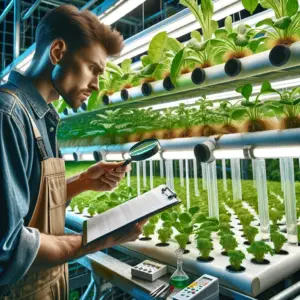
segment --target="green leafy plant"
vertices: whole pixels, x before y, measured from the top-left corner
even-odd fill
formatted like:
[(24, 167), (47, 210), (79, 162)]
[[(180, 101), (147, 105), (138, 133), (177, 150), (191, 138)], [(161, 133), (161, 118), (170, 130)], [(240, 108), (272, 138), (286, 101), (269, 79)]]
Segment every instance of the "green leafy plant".
[(249, 226), (252, 221), (254, 221), (254, 216), (252, 214), (248, 213), (246, 214), (239, 215), (240, 223), (241, 223), (243, 227), (248, 226)]
[(268, 27), (263, 29), (263, 33), (264, 31), (267, 39), (266, 45), (270, 48), (280, 44), (289, 45), (300, 40), (299, 29), (300, 19), (300, 15), (298, 11), (299, 5), (297, 0), (243, 0), (244, 7), (252, 13), (256, 8), (259, 3), (263, 8), (267, 9), (271, 9), (274, 11), (276, 19), (274, 20), (270, 18), (265, 19), (261, 21), (256, 24), (257, 27), (266, 26)]
[(284, 117), (281, 123), (281, 129), (300, 128), (300, 88), (295, 88), (290, 91), (286, 91), (279, 93), (280, 97), (280, 101), (268, 101), (266, 106), (274, 112), (278, 116), (283, 115)]
[(281, 250), (284, 244), (287, 240), (285, 236), (282, 234), (278, 232), (274, 232), (272, 233), (271, 234), (271, 239), (274, 245), (274, 249), (275, 253), (280, 253)]
[(169, 240), (171, 237), (173, 233), (172, 228), (170, 227), (164, 227), (160, 228), (157, 232), (158, 232), (158, 237), (160, 241), (164, 244), (166, 244)]
[(167, 32), (161, 32), (154, 36), (149, 45), (148, 54), (141, 57), (143, 68), (140, 72), (138, 76), (143, 77), (143, 82), (149, 82), (165, 78), (170, 73), (171, 63), (176, 54), (183, 48), (183, 45), (175, 39), (168, 37)]
[(225, 20), (225, 28), (215, 30), (215, 38), (210, 41), (210, 43), (213, 47), (217, 47), (223, 54), (224, 52), (223, 59), (224, 62), (232, 58), (242, 58), (253, 54), (259, 51), (259, 45), (264, 41), (265, 37), (256, 37), (259, 33), (260, 30), (255, 29), (245, 24), (241, 24), (235, 28), (232, 25), (232, 19), (229, 15)]
[(201, 258), (205, 260), (209, 258), (210, 253), (213, 247), (213, 246), (212, 242), (208, 239), (201, 238), (197, 240), (197, 248), (199, 251), (201, 255)]
[(237, 248), (238, 244), (236, 239), (230, 234), (223, 234), (220, 239), (220, 243), (227, 254), (229, 250), (235, 250)]
[(183, 233), (176, 235), (175, 238), (181, 249), (185, 250), (187, 244), (189, 239), (189, 236), (186, 234), (181, 234)]
[(269, 211), (269, 215), (271, 222), (272, 220), (273, 225), (277, 226), (277, 223), (282, 219), (284, 215), (284, 211), (281, 211), (274, 208), (271, 208)]
[(229, 250), (228, 252), (230, 264), (233, 269), (237, 271), (239, 271), (241, 269), (241, 265), (244, 259), (245, 259), (245, 255), (242, 251), (238, 250)]
[(209, 239), (210, 241), (211, 237), (212, 231), (208, 231), (204, 229), (203, 229), (196, 231), (196, 238), (197, 240), (201, 238), (204, 239)]
[(247, 226), (243, 229), (246, 239), (247, 237), (247, 241), (251, 244), (254, 242), (255, 238), (258, 233), (258, 229), (255, 227), (251, 226)]
[(250, 247), (247, 248), (248, 253), (253, 254), (254, 258), (255, 258), (256, 262), (260, 263), (264, 261), (264, 258), (267, 253), (273, 255), (274, 253), (273, 249), (267, 244), (263, 241), (256, 241), (252, 243)]
[(272, 89), (271, 85), (268, 81), (264, 81), (262, 85), (260, 92), (255, 98), (254, 100), (249, 100), (252, 94), (253, 88), (251, 84), (247, 84), (236, 89), (236, 91), (242, 95), (244, 99), (241, 103), (241, 107), (236, 108), (233, 112), (232, 116), (234, 120), (242, 120), (246, 115), (248, 119), (247, 124), (247, 131), (250, 132), (262, 131), (267, 130), (267, 126), (266, 122), (261, 119), (268, 117), (274, 117), (275, 115), (274, 111), (264, 104), (259, 98), (261, 95), (269, 93), (278, 93), (278, 91)]
[(200, 24), (202, 30), (203, 36), (197, 31), (192, 32), (191, 35), (192, 38), (189, 42), (187, 46), (179, 51), (174, 58), (172, 62), (171, 71), (171, 79), (173, 84), (176, 85), (176, 80), (179, 74), (191, 71), (194, 67), (198, 65), (204, 68), (215, 64), (220, 53), (219, 49), (215, 47), (211, 47), (208, 42), (212, 37), (214, 33), (218, 27), (218, 23), (212, 19), (214, 8), (213, 4), (211, 0), (203, 0), (199, 6), (196, 0), (180, 0), (180, 3), (190, 9), (190, 10)]
[(106, 109), (105, 114), (97, 114), (98, 119), (92, 121), (91, 124), (94, 125), (100, 129), (89, 131), (84, 135), (87, 136), (92, 136), (96, 134), (106, 135), (110, 138), (109, 139), (110, 144), (115, 144), (116, 140), (116, 136), (122, 134), (127, 133), (132, 131), (130, 127), (129, 129), (130, 123), (118, 123), (120, 122), (121, 108), (114, 110), (107, 110)]
[(143, 236), (147, 238), (148, 238), (152, 235), (153, 235), (155, 231), (155, 226), (156, 228), (155, 224), (149, 222), (149, 224), (148, 222), (145, 226), (144, 224), (143, 231)]

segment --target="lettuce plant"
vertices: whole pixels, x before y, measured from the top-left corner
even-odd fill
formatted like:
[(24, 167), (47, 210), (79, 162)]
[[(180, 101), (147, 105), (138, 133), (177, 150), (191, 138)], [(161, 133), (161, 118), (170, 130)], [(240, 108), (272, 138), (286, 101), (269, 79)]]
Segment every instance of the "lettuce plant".
[(274, 21), (270, 18), (265, 19), (257, 23), (256, 27), (266, 26), (261, 30), (264, 32), (267, 39), (266, 44), (270, 49), (276, 45), (282, 44), (290, 46), (291, 44), (300, 40), (299, 26), (300, 22), (300, 15), (298, 11), (299, 5), (297, 0), (243, 0), (244, 7), (252, 13), (256, 8), (259, 3), (263, 8), (267, 9), (271, 9), (274, 11), (276, 19)]
[(169, 240), (171, 237), (173, 233), (172, 228), (170, 227), (164, 227), (160, 228), (157, 232), (158, 232), (158, 237), (160, 241), (164, 244), (166, 244)]
[(205, 260), (207, 260), (209, 257), (211, 251), (213, 247), (213, 246), (212, 242), (209, 239), (201, 238), (197, 240), (197, 248), (199, 251), (201, 255), (201, 259), (202, 258)]
[(243, 228), (243, 231), (248, 242), (251, 244), (254, 242), (255, 238), (258, 233), (258, 229), (255, 227), (251, 226), (247, 226)]
[(240, 24), (237, 28), (233, 28), (232, 23), (232, 19), (229, 15), (225, 20), (225, 28), (217, 29), (215, 32), (215, 37), (209, 42), (213, 47), (217, 47), (223, 54), (222, 60), (225, 62), (232, 58), (240, 58), (248, 56), (253, 54), (259, 51), (260, 44), (264, 41), (265, 37), (256, 37), (260, 31), (249, 26), (244, 24)]
[(227, 254), (229, 250), (234, 250), (236, 249), (238, 245), (237, 241), (234, 236), (233, 236), (230, 234), (223, 234), (220, 239), (220, 243)]
[(183, 250), (185, 250), (187, 244), (189, 239), (189, 236), (187, 234), (181, 233), (177, 235), (176, 234), (175, 238), (177, 242), (178, 243), (180, 248)]
[(154, 234), (155, 230), (155, 224), (148, 222), (145, 226), (144, 224), (143, 231), (143, 236), (147, 238), (148, 238), (152, 235)]
[(241, 102), (241, 106), (233, 110), (232, 116), (234, 120), (242, 120), (246, 115), (248, 119), (247, 124), (247, 128), (248, 132), (263, 131), (267, 129), (267, 124), (261, 119), (268, 117), (274, 117), (275, 115), (274, 111), (270, 107), (265, 105), (259, 98), (262, 94), (271, 93), (278, 93), (278, 91), (272, 89), (271, 85), (268, 81), (264, 81), (262, 85), (260, 92), (255, 98), (254, 100), (249, 100), (252, 94), (253, 88), (251, 84), (247, 84), (241, 87), (237, 88), (237, 92), (241, 94), (245, 98)]
[(247, 248), (248, 253), (253, 254), (254, 258), (255, 258), (256, 262), (260, 263), (263, 262), (265, 255), (268, 253), (272, 255), (274, 254), (274, 252), (272, 248), (267, 244), (263, 241), (256, 241), (252, 243), (250, 247)]
[(245, 255), (242, 251), (238, 250), (229, 250), (228, 252), (230, 264), (233, 269), (237, 271), (239, 271), (241, 269), (241, 265), (244, 259), (245, 259)]
[(274, 232), (272, 233), (271, 234), (271, 239), (274, 245), (274, 249), (275, 253), (280, 253), (281, 250), (284, 244), (287, 240), (285, 236), (282, 234), (278, 232)]
[(89, 131), (84, 135), (87, 136), (92, 136), (96, 134), (105, 135), (109, 137), (111, 145), (112, 143), (113, 145), (116, 141), (116, 136), (122, 134), (131, 132), (131, 128), (127, 128), (131, 125), (130, 124), (129, 122), (125, 123), (120, 123), (121, 109), (119, 108), (120, 109), (112, 110), (106, 110), (104, 114), (97, 114), (98, 119), (92, 121), (90, 125), (94, 125), (100, 129)]
[(274, 112), (277, 116), (284, 115), (281, 126), (282, 129), (299, 128), (300, 126), (300, 88), (295, 88), (290, 91), (286, 91), (279, 93), (280, 97), (280, 101), (268, 101), (266, 106)]
[(190, 9), (190, 10), (200, 24), (202, 30), (203, 36), (198, 32), (192, 32), (191, 36), (192, 38), (189, 42), (187, 46), (179, 51), (174, 58), (172, 62), (171, 71), (171, 79), (173, 84), (176, 85), (176, 80), (178, 76), (182, 73), (182, 68), (186, 68), (190, 71), (196, 66), (204, 67), (208, 67), (216, 63), (216, 59), (220, 53), (219, 49), (215, 47), (211, 47), (209, 44), (209, 41), (218, 27), (218, 23), (212, 19), (214, 8), (212, 0), (203, 0), (199, 6), (197, 0), (180, 0), (180, 4), (181, 4)]
[(175, 39), (168, 37), (166, 32), (161, 32), (154, 36), (150, 43), (147, 55), (142, 56), (141, 59), (143, 67), (141, 71), (139, 72), (139, 76), (142, 77), (144, 82), (149, 82), (162, 79), (166, 77), (170, 73), (171, 63), (176, 54), (183, 48), (183, 45)]

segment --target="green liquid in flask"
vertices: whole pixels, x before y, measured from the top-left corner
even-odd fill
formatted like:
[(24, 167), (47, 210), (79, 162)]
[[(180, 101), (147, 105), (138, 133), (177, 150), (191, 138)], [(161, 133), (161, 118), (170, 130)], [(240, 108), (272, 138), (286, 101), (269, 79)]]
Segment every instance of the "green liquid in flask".
[(190, 281), (189, 278), (179, 276), (175, 276), (170, 279), (170, 285), (174, 286), (176, 288), (184, 288), (189, 285)]

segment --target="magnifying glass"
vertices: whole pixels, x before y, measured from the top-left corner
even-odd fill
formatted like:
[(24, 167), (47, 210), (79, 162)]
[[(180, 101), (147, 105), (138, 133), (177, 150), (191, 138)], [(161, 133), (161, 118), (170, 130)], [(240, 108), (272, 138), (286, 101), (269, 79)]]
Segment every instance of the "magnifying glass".
[(153, 156), (159, 152), (161, 148), (159, 141), (156, 139), (146, 139), (144, 140), (139, 142), (132, 146), (129, 151), (130, 158), (126, 159), (122, 166), (126, 166), (132, 162), (133, 161), (141, 161), (149, 158)]

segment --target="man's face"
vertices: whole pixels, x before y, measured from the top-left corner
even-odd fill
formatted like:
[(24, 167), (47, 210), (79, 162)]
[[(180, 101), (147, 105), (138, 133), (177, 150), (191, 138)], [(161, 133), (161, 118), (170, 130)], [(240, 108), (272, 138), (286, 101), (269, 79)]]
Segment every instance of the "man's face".
[(82, 102), (87, 100), (93, 90), (98, 90), (99, 86), (98, 81), (99, 77), (103, 72), (105, 65), (107, 54), (103, 46), (97, 42), (88, 47), (80, 49), (74, 53), (66, 53), (60, 63), (55, 66), (52, 73), (52, 84), (65, 101), (73, 108), (79, 108)]

